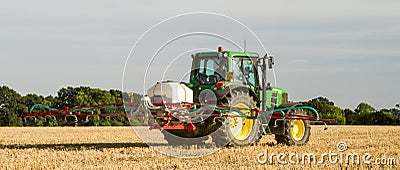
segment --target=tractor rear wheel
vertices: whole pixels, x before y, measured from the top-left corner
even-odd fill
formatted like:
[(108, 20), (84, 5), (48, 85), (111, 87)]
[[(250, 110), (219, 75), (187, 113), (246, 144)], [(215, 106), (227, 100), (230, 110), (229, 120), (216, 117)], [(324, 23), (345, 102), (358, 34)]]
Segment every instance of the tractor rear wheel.
[(263, 132), (260, 119), (247, 119), (241, 116), (240, 112), (245, 115), (250, 116), (254, 116), (252, 109), (256, 107), (256, 103), (253, 99), (248, 93), (240, 91), (236, 91), (231, 94), (231, 98), (227, 99), (227, 103), (223, 103), (223, 105), (229, 106), (233, 109), (230, 114), (235, 116), (229, 116), (221, 123), (221, 127), (212, 134), (212, 138), (214, 143), (218, 146), (232, 145), (233, 146), (245, 146), (250, 145), (259, 140)]
[[(310, 129), (311, 129), (310, 122), (307, 120), (296, 119), (294, 120), (286, 120), (283, 125), (284, 127), (284, 134), (282, 135), (275, 134), (275, 140), (276, 140), (278, 144), (285, 144), (289, 146), (294, 145), (306, 145), (309, 140), (309, 138), (311, 134)], [(303, 114), (302, 110), (298, 110), (295, 114)]]

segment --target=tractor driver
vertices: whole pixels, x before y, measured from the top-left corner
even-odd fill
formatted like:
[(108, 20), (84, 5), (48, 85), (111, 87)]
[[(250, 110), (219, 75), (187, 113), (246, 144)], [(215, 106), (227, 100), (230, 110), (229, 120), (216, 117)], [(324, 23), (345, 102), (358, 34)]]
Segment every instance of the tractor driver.
[(225, 77), (227, 69), (227, 60), (225, 58), (221, 58), (218, 66), (220, 66), (216, 69), (215, 74), (218, 75), (220, 78), (220, 80), (225, 80)]

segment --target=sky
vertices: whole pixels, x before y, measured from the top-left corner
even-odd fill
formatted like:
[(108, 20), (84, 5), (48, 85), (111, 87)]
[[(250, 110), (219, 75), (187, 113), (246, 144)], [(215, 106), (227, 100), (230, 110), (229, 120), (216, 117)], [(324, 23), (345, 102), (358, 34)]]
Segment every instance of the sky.
[[(255, 37), (244, 27), (226, 17), (207, 15), (193, 15), (176, 18), (158, 26), (143, 37), (130, 56), (124, 71), (125, 63), (135, 42), (152, 26), (167, 18), (185, 13), (196, 12), (209, 12), (216, 13), (236, 19), (252, 30), (260, 40), (269, 54), (275, 57), (275, 72), (278, 86), (289, 91), (290, 99), (296, 101), (307, 100), (320, 96), (327, 97), (340, 107), (353, 109), (361, 102), (366, 102), (377, 108), (390, 108), (400, 101), (400, 20), (399, 1), (342, 0), (330, 1), (307, 0), (303, 1), (237, 1), (158, 1), (56, 1), (44, 0), (42, 1), (3, 1), (0, 10), (0, 85), (7, 85), (22, 94), (34, 93), (42, 95), (55, 95), (61, 87), (82, 85), (107, 89), (122, 89), (126, 91), (140, 92), (162, 79), (180, 80), (190, 69), (190, 54), (206, 49), (216, 49), (219, 44), (225, 49), (237, 50), (236, 47), (218, 38), (207, 36), (192, 36), (175, 41), (162, 50), (153, 63), (149, 64), (156, 52), (162, 45), (175, 36), (190, 32), (210, 32), (226, 37), (243, 46), (245, 40), (247, 50), (258, 52), (261, 56), (265, 53)], [(145, 69), (149, 68), (148, 75), (144, 77)], [(125, 72), (124, 86), (121, 78)], [(167, 63), (172, 64), (169, 68)]]

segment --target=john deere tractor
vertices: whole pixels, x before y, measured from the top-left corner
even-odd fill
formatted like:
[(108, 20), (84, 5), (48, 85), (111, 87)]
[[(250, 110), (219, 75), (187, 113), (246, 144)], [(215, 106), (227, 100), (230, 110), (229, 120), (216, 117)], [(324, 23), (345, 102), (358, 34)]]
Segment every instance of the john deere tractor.
[(213, 142), (218, 146), (230, 145), (235, 146), (247, 146), (259, 141), (264, 134), (274, 134), (276, 142), (288, 145), (304, 145), (309, 141), (310, 133), (310, 122), (328, 122), (333, 120), (320, 119), (317, 111), (311, 107), (288, 101), (288, 92), (283, 89), (271, 86), (267, 81), (267, 69), (271, 69), (274, 64), (274, 59), (267, 55), (260, 57), (257, 53), (232, 51), (223, 51), (220, 47), (214, 52), (202, 52), (192, 55), (192, 66), (189, 82), (162, 81), (157, 83), (147, 91), (147, 95), (143, 98), (141, 107), (146, 109), (148, 114), (147, 118), (154, 118), (148, 121), (152, 128), (160, 129), (169, 143), (174, 144), (184, 144), (186, 139), (200, 139), (204, 141), (211, 137)]

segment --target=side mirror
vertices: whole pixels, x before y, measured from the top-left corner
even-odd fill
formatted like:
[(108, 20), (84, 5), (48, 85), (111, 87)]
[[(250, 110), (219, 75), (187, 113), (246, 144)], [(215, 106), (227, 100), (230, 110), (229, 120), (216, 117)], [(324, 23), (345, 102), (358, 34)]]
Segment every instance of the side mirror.
[(274, 60), (273, 56), (270, 56), (268, 59), (268, 65), (269, 69), (272, 69), (274, 64)]

